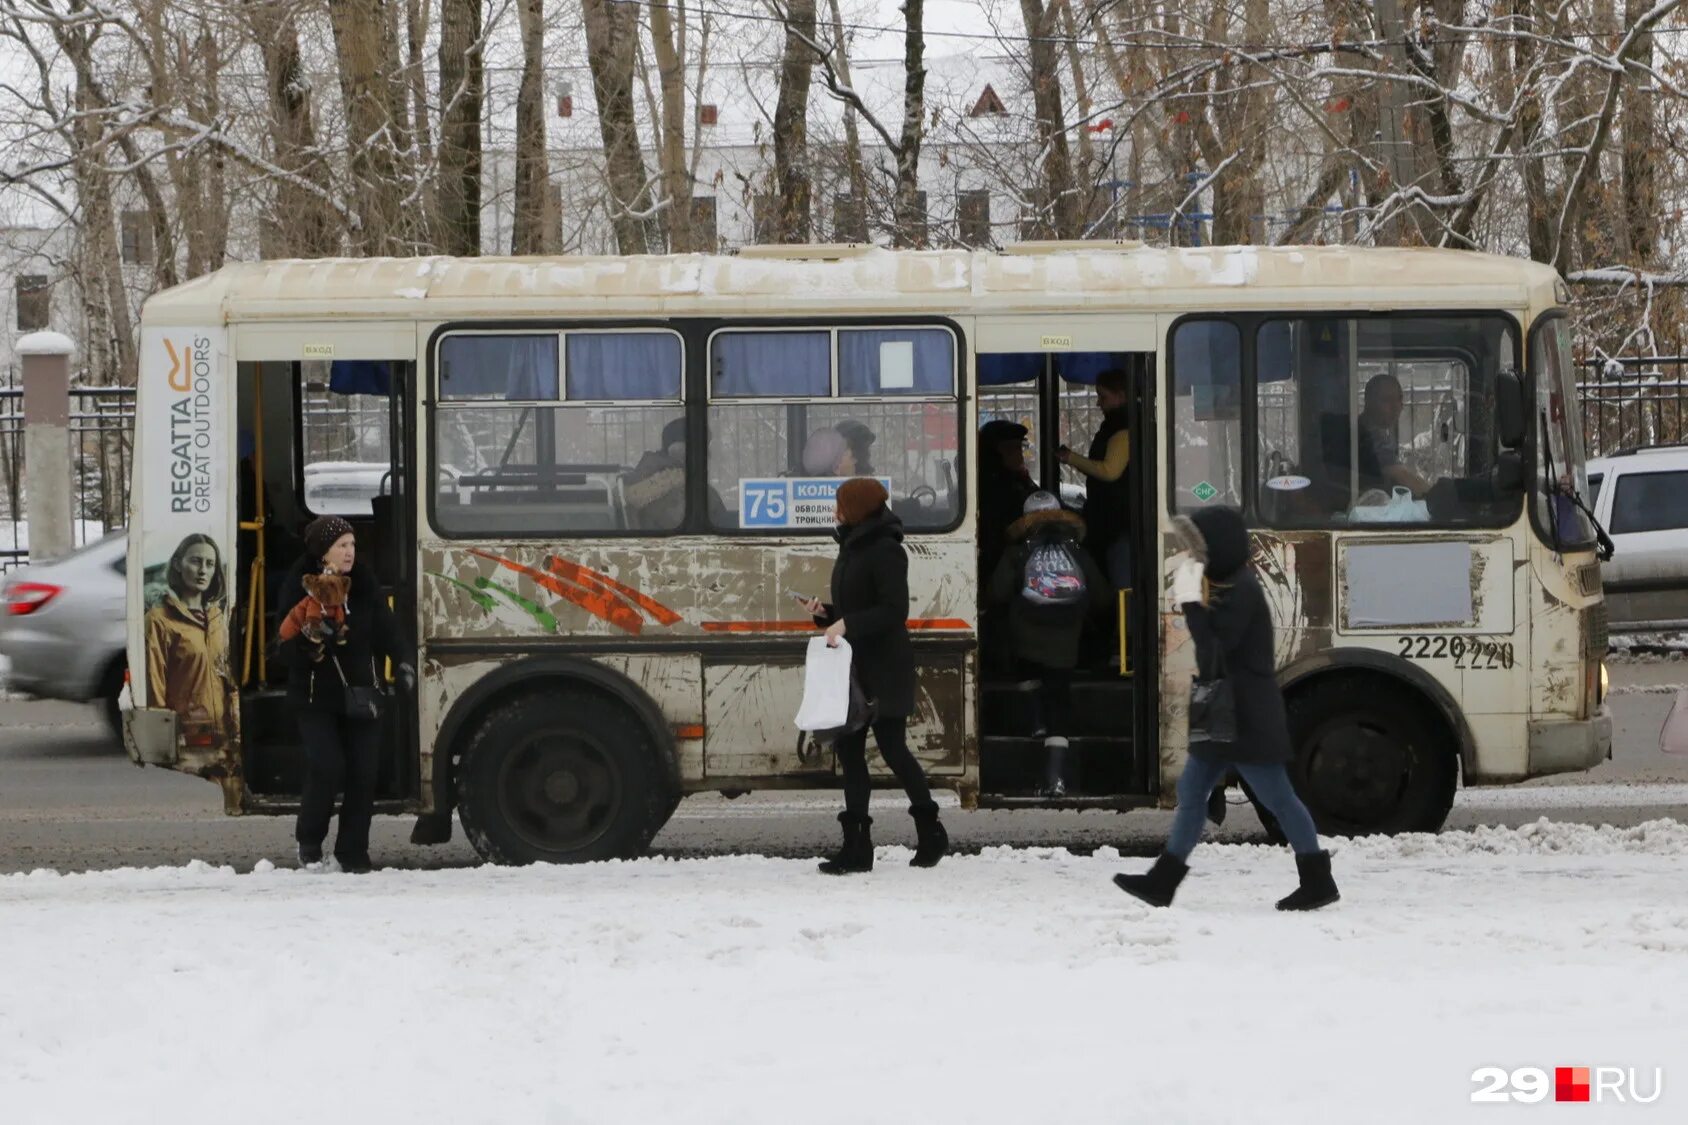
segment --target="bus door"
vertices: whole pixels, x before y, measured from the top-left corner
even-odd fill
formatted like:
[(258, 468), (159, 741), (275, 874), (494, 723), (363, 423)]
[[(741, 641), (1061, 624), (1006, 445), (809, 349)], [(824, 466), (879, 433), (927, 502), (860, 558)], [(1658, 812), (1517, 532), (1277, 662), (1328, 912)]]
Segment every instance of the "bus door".
[[(303, 791), (304, 759), (296, 722), (286, 700), (288, 670), (277, 654), (278, 627), (290, 606), (281, 604), (284, 579), (303, 553), (302, 529), (314, 518), (328, 514), (346, 519), (356, 533), (360, 563), (370, 566), (409, 646), (413, 650), (415, 526), (411, 463), (414, 365), (409, 359), (239, 363), (240, 474), (237, 562), (242, 608), (236, 615), (232, 670), (240, 685), (245, 801), (269, 809), (291, 805)], [(387, 721), (376, 797), (389, 805), (417, 795), (414, 701), (395, 696)]]
[[(1122, 520), (1130, 547), (1122, 584), (1109, 579), (1110, 607), (1086, 625), (1073, 672), (1067, 717), (1054, 721), (1068, 730), (1061, 797), (1051, 796), (1046, 740), (1051, 733), (1049, 705), (1039, 677), (1016, 656), (1008, 622), (1010, 605), (991, 600), (991, 575), (981, 573), (981, 802), (999, 804), (1133, 805), (1150, 793), (1155, 774), (1153, 645), (1139, 642), (1154, 635), (1153, 601), (1130, 596), (1153, 549), (1152, 486), (1138, 466), (1152, 463), (1150, 427), (1143, 425), (1153, 393), (1153, 330), (1126, 323), (1117, 330), (1086, 324), (1083, 332), (1051, 338), (1044, 322), (1020, 330), (980, 327), (979, 425), (1003, 417), (1026, 427), (1024, 458), (1029, 475), (1045, 490), (1058, 493), (1063, 506), (1083, 517), (1092, 493), (1107, 495), (1108, 485), (1093, 489), (1089, 477), (1057, 459), (1060, 446), (1088, 455), (1103, 421), (1095, 390), (1096, 377), (1112, 368), (1127, 374), (1130, 459), (1123, 486), (1111, 497), (1128, 497)], [(1020, 338), (1034, 346), (1044, 342), (1113, 345), (1107, 350), (983, 351), (992, 344), (1025, 347)], [(994, 529), (983, 526), (989, 521), (986, 466), (980, 462), (981, 552), (989, 555)], [(1104, 577), (1108, 577), (1107, 559), (1094, 556)], [(981, 444), (980, 458), (998, 455)], [(999, 541), (1013, 542), (1012, 525)]]

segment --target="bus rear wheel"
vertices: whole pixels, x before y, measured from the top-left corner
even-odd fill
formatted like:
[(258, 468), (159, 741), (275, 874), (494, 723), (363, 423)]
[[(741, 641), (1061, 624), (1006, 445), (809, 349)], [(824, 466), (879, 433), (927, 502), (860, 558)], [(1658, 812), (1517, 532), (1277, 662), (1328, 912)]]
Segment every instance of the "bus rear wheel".
[(1322, 834), (1337, 836), (1439, 831), (1452, 806), (1457, 779), (1456, 750), (1428, 700), (1372, 677), (1361, 680), (1343, 677), (1323, 680), (1290, 697), (1288, 711), (1295, 756), (1291, 769), (1294, 785)]
[(500, 864), (565, 863), (637, 857), (665, 822), (673, 795), (655, 738), (631, 710), (600, 692), (567, 688), (522, 694), (487, 709), (470, 733), (457, 771), (459, 816), (471, 844), (484, 859)]

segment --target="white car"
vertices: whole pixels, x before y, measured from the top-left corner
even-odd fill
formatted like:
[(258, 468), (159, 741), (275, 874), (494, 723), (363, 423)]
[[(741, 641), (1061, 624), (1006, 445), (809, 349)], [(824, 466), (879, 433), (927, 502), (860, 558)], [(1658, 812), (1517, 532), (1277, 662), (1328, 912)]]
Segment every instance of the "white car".
[(1613, 557), (1601, 566), (1612, 631), (1688, 629), (1688, 444), (1629, 450), (1587, 462), (1594, 514), (1608, 532), (1615, 546)]

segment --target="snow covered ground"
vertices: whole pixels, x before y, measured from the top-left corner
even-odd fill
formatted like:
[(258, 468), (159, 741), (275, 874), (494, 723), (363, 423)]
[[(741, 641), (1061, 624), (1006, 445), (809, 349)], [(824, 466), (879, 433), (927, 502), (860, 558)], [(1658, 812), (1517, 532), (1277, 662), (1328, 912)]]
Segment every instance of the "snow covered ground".
[(1655, 1104), (1534, 1108), (1535, 1119), (1571, 1112), (1578, 1121), (1684, 1120), (1682, 997), (1688, 994), (1688, 824), (1661, 820), (1624, 830), (1550, 824), (1431, 837), (1335, 842), (1344, 902), (1317, 915), (1279, 915), (1270, 904), (1294, 882), (1290, 857), (1272, 848), (1203, 846), (1174, 909), (1154, 912), (1115, 891), (1107, 876), (1145, 861), (1004, 849), (914, 872), (906, 848), (882, 847), (872, 876), (827, 880), (807, 862), (743, 857), (550, 868), (307, 876), (265, 864), (249, 876), (203, 865), (63, 876), (48, 872), (0, 878), (0, 1100), (6, 1122), (145, 1121), (377, 1122), (415, 1117), (457, 1122), (1007, 1123), (1062, 1122), (1449, 1122), (1525, 1112), (1471, 1104), (1472, 1072), (1482, 1066), (1615, 1066), (1664, 1069), (1664, 1094)]

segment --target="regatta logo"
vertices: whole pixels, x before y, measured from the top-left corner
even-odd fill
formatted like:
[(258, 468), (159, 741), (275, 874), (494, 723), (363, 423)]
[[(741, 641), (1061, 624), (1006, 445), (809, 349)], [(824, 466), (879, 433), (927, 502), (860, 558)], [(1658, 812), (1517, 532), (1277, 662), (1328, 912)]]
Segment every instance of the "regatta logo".
[(170, 361), (166, 379), (171, 396), (168, 402), (170, 465), (169, 503), (172, 514), (207, 514), (211, 512), (213, 463), (212, 455), (213, 393), (210, 339), (197, 335), (181, 345), (167, 337), (163, 342)]
[(1559, 1066), (1553, 1068), (1551, 1080), (1548, 1071), (1535, 1067), (1522, 1067), (1509, 1072), (1499, 1067), (1482, 1067), (1472, 1074), (1471, 1081), (1480, 1087), (1470, 1095), (1473, 1103), (1535, 1103), (1547, 1101), (1550, 1092), (1555, 1103), (1624, 1103), (1649, 1104), (1658, 1101), (1662, 1093), (1663, 1079), (1662, 1068), (1655, 1068), (1651, 1076), (1637, 1072), (1636, 1068)]

